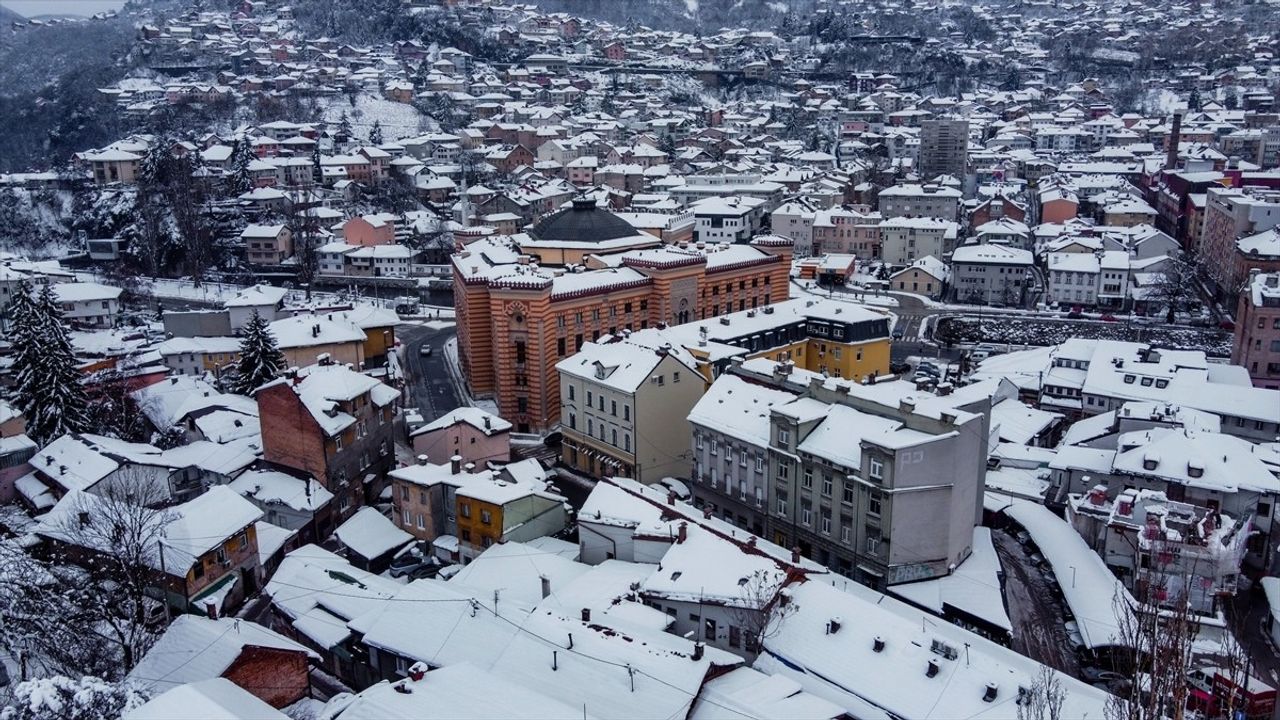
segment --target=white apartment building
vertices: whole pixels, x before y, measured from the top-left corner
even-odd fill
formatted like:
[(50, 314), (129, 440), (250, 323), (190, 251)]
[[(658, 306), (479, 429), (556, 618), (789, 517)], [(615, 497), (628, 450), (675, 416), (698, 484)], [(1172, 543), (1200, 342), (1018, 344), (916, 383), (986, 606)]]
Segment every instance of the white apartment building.
[(77, 283), (56, 283), (49, 286), (54, 296), (62, 308), (65, 319), (73, 325), (97, 328), (113, 328), (120, 309), (119, 297), (123, 292), (121, 288), (95, 283)]
[(880, 224), (881, 257), (886, 262), (897, 265), (906, 265), (929, 255), (939, 258), (949, 255), (955, 246), (959, 231), (958, 223), (933, 217), (899, 217), (884, 219)]
[(1057, 252), (1048, 253), (1046, 300), (1064, 305), (1111, 308), (1123, 308), (1129, 306), (1131, 261), (1128, 252), (1119, 250), (1089, 253)]

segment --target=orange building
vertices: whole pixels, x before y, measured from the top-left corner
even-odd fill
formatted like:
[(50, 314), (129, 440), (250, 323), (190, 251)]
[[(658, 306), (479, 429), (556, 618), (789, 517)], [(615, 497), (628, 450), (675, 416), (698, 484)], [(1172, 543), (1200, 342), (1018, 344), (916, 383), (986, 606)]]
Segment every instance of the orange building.
[[(677, 324), (775, 303), (789, 297), (788, 276), (792, 251), (791, 240), (774, 236), (760, 237), (748, 244), (664, 245), (651, 236), (644, 235), (612, 213), (596, 207), (593, 200), (580, 198), (570, 208), (544, 218), (524, 236), (497, 236), (472, 243), (452, 257), (460, 364), (473, 395), (496, 398), (500, 414), (520, 432), (544, 432), (559, 423), (559, 381), (555, 363), (603, 335)], [(560, 267), (542, 266), (520, 243), (531, 239), (544, 258), (549, 244), (580, 249), (584, 263)]]

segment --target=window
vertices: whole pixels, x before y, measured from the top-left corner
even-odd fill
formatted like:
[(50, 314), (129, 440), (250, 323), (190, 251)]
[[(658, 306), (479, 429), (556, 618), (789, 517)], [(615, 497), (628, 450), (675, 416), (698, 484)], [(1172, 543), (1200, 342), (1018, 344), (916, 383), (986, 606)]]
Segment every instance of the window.
[(590, 408), (593, 404), (593, 394), (591, 390), (587, 390), (586, 397), (586, 405)]
[(403, 521), (402, 524), (403, 527), (408, 527), (411, 522), (411, 512), (407, 509), (403, 511), (402, 518)]
[(410, 491), (408, 486), (401, 486), (401, 499), (407, 502), (410, 498)]
[(789, 479), (789, 465), (783, 463), (779, 463), (777, 470), (777, 475), (778, 479), (784, 481)]
[(566, 338), (557, 338), (557, 352), (558, 356), (564, 356), (566, 353)]
[(729, 634), (728, 641), (731, 648), (738, 648), (741, 644), (741, 629), (735, 625), (729, 625)]
[(631, 449), (631, 442), (629, 434), (624, 434), (624, 450), (630, 453)]
[(880, 516), (882, 509), (882, 495), (877, 491), (872, 491), (869, 493), (867, 513), (871, 515)]
[(492, 519), (491, 512), (487, 510), (482, 509), (480, 513), (480, 519), (483, 524), (490, 524)]
[(677, 383), (680, 382), (680, 374), (677, 370), (677, 372), (673, 372), (673, 383)]
[(576, 413), (570, 412), (568, 416), (570, 429), (576, 429)]
[(755, 457), (755, 473), (763, 473), (764, 469), (764, 456), (761, 454), (757, 454)]
[(515, 341), (515, 352), (516, 354), (515, 363), (522, 364), (526, 362), (526, 343), (523, 341)]
[(869, 477), (876, 479), (883, 479), (883, 464), (879, 459), (871, 458), (869, 464)]
[(787, 449), (789, 445), (789, 430), (781, 427), (778, 431), (778, 446), (784, 449)]
[(717, 636), (717, 625), (716, 620), (712, 618), (707, 618), (704, 623), (704, 633), (705, 639), (714, 641)]
[(811, 489), (813, 485), (813, 472), (811, 468), (805, 467), (802, 474), (802, 479), (801, 486), (806, 489)]
[(615, 418), (617, 415), (617, 400), (610, 400), (611, 408), (611, 413)]
[(783, 516), (787, 515), (787, 503), (785, 499), (779, 498), (777, 502), (776, 511), (778, 515)]
[(801, 505), (801, 523), (806, 526), (810, 526), (812, 523), (812, 512), (809, 506)]
[(461, 517), (466, 518), (471, 518), (471, 509), (469, 503), (464, 502), (460, 506), (460, 511)]
[(422, 513), (418, 513), (416, 517), (416, 525), (419, 530), (425, 529), (424, 517)]
[(840, 531), (840, 538), (842, 543), (851, 543), (852, 539), (852, 527), (848, 524), (842, 524)]
[(824, 473), (821, 492), (825, 496), (830, 496), (832, 493), (832, 478), (830, 474)]
[(630, 408), (629, 404), (623, 404), (623, 415), (624, 421), (630, 421), (631, 417)]
[(568, 399), (571, 401), (575, 400), (575, 387), (572, 385), (568, 385)]
[(746, 449), (741, 449), (739, 457), (739, 465), (746, 468), (748, 460), (748, 455)]
[(831, 519), (829, 511), (823, 510), (820, 516), (820, 531), (824, 534), (831, 535)]
[(842, 502), (848, 504), (852, 504), (854, 500), (854, 484), (848, 480), (843, 483), (842, 496)]
[(611, 444), (617, 447), (618, 445), (618, 432), (616, 428), (611, 430)]

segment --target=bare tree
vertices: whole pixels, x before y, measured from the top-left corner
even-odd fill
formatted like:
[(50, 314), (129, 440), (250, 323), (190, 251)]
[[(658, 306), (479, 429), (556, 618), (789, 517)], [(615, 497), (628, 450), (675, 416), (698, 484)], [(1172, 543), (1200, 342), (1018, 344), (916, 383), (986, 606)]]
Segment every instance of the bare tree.
[(1041, 665), (1039, 672), (1033, 681), (1025, 700), (1017, 705), (1017, 720), (1062, 720), (1062, 709), (1066, 694), (1057, 671), (1046, 665)]
[(173, 517), (169, 511), (154, 509), (169, 497), (161, 482), (139, 471), (124, 471), (103, 481), (107, 486), (98, 494), (77, 492), (65, 497), (43, 521), (37, 532), (48, 541), (39, 558), (14, 545), (0, 544), (0, 646), (49, 672), (78, 676), (88, 674), (116, 680), (136, 666), (158, 635), (146, 622), (149, 599), (166, 580), (160, 570), (160, 538)]
[(734, 604), (730, 613), (742, 633), (745, 650), (750, 653), (758, 653), (766, 640), (779, 632), (786, 618), (793, 614), (799, 608), (790, 598), (785, 588), (786, 577), (758, 570), (743, 579), (740, 585), (740, 601)]
[(1194, 641), (1199, 631), (1199, 620), (1191, 605), (1187, 587), (1191, 574), (1172, 570), (1171, 563), (1160, 560), (1173, 555), (1153, 546), (1151, 554), (1151, 567), (1135, 581), (1133, 594), (1129, 595), (1118, 587), (1113, 601), (1119, 626), (1115, 659), (1118, 671), (1126, 673), (1131, 681), (1106, 706), (1106, 716), (1112, 720), (1179, 720), (1183, 716), (1190, 693), (1189, 672), (1192, 666)]
[(1165, 307), (1167, 323), (1173, 323), (1177, 312), (1183, 311), (1199, 300), (1198, 290), (1203, 273), (1200, 263), (1191, 257), (1176, 257), (1169, 260), (1161, 271), (1156, 275), (1148, 296), (1150, 300)]

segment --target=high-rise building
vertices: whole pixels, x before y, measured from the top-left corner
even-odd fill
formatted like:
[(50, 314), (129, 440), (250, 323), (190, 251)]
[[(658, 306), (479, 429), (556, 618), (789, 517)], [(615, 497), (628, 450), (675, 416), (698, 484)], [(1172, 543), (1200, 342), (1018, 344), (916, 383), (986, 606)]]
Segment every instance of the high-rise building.
[(951, 175), (958, 178), (964, 178), (967, 159), (969, 125), (967, 120), (935, 119), (922, 121), (921, 125), (918, 168), (920, 176), (925, 179), (932, 179), (940, 175)]

